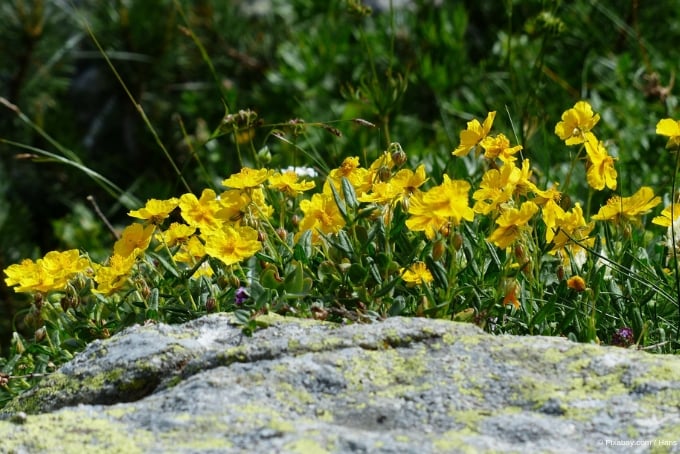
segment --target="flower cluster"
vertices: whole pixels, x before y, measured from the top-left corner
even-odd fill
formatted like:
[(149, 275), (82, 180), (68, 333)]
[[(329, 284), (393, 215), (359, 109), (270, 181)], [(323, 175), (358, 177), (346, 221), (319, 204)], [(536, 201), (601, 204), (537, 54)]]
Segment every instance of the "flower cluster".
[[(478, 160), (484, 173), (461, 180), (428, 172), (424, 163), (408, 169), (406, 154), (396, 142), (364, 168), (358, 157), (349, 156), (336, 168), (330, 170), (322, 183), (314, 173), (304, 178), (296, 168), (281, 170), (245, 168), (223, 180), (221, 193), (207, 187), (199, 194), (187, 193), (164, 200), (153, 199), (127, 214), (137, 221), (123, 229), (107, 261), (96, 263), (78, 251), (50, 252), (36, 261), (27, 260), (6, 269), (6, 283), (20, 293), (88, 293), (97, 301), (130, 301), (133, 306), (143, 304), (147, 314), (155, 315), (165, 300), (175, 298), (195, 310), (213, 311), (217, 308), (264, 310), (271, 307), (287, 312), (303, 312), (300, 302), (305, 301), (310, 316), (327, 317), (331, 308), (344, 315), (348, 308), (360, 312), (424, 314), (434, 316), (468, 314), (469, 307), (453, 308), (459, 296), (458, 279), (467, 272), (482, 280), (489, 269), (498, 274), (492, 289), (480, 288), (489, 282), (468, 281), (467, 286), (477, 288), (493, 303), (476, 309), (477, 320), (494, 310), (517, 312), (525, 308), (527, 286), (544, 290), (545, 268), (553, 267), (553, 279), (571, 294), (583, 299), (592, 298), (591, 273), (584, 264), (606, 261), (603, 242), (594, 232), (612, 229), (629, 230), (662, 201), (650, 187), (642, 187), (629, 196), (613, 195), (593, 213), (563, 195), (558, 182), (539, 184), (526, 149), (514, 144), (503, 134), (492, 134), (496, 112), (489, 112), (484, 121), (472, 120), (460, 134), (460, 144), (452, 153), (457, 159)], [(554, 132), (568, 146), (579, 147), (574, 161), (585, 160), (585, 179), (591, 192), (617, 189), (616, 160), (594, 133), (600, 118), (586, 101), (580, 101), (564, 113)], [(680, 123), (667, 118), (658, 123), (656, 132), (669, 137), (668, 147), (680, 148)], [(670, 229), (677, 228), (680, 209), (672, 204), (652, 221)]]

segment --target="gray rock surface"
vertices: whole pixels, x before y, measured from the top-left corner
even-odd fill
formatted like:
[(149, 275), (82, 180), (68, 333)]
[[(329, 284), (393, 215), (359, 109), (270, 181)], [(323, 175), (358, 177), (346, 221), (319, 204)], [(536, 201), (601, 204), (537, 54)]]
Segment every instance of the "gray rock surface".
[(231, 316), (217, 313), (183, 325), (135, 326), (105, 341), (95, 342), (73, 360), (6, 407), (0, 426), (0, 452), (25, 453), (59, 452), (186, 453), (248, 452), (253, 453), (337, 453), (578, 452), (680, 452), (680, 357), (655, 355), (617, 348), (577, 344), (558, 338), (487, 335), (472, 325), (437, 320), (394, 318), (368, 325), (341, 325), (273, 316), (261, 318), (265, 326), (251, 337), (243, 337)]

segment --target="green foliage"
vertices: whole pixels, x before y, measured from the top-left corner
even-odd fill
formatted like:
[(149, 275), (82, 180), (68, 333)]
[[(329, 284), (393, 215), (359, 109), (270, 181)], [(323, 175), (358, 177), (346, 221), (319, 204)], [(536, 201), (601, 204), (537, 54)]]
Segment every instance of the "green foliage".
[[(466, 123), (495, 109), (494, 132), (503, 132), (532, 164), (531, 183), (543, 189), (558, 181), (565, 211), (580, 202), (588, 219), (615, 194), (628, 197), (645, 184), (664, 197), (666, 206), (675, 198), (676, 161), (653, 130), (660, 118), (678, 118), (673, 86), (680, 12), (669, 5), (580, 0), (571, 2), (521, 1), (442, 2), (412, 1), (410, 8), (370, 9), (358, 1), (309, 2), (305, 0), (260, 2), (200, 0), (80, 1), (77, 10), (54, 0), (11, 0), (0, 6), (0, 102), (0, 269), (52, 250), (78, 249), (92, 262), (93, 272), (110, 265), (111, 243), (129, 219), (124, 215), (150, 198), (165, 199), (209, 188), (221, 191), (220, 180), (244, 167), (282, 169), (291, 165), (316, 169), (317, 193), (348, 157), (358, 157), (363, 167), (378, 162), (373, 182), (394, 179), (397, 172), (423, 164), (429, 181), (420, 190), (432, 190), (449, 177), (479, 190), (484, 175), (500, 163), (475, 156), (451, 157)], [(438, 317), (476, 323), (490, 332), (563, 336), (583, 342), (622, 343), (660, 352), (677, 352), (679, 317), (676, 260), (665, 241), (666, 230), (650, 225), (650, 215), (635, 222), (597, 222), (587, 238), (571, 238), (587, 248), (586, 260), (553, 254), (545, 223), (537, 216), (526, 226), (531, 230), (506, 249), (490, 240), (501, 214), (478, 215), (429, 236), (409, 228), (409, 195), (386, 207), (363, 198), (367, 191), (346, 175), (325, 191), (343, 226), (335, 231), (302, 230), (304, 196), (286, 194), (266, 184), (259, 187), (273, 214), (262, 217), (253, 194), (236, 219), (257, 231), (262, 250), (232, 266), (209, 254), (192, 264), (174, 259), (183, 246), (151, 248), (138, 258), (124, 285), (110, 294), (92, 292), (100, 284), (93, 275), (79, 275), (67, 288), (21, 297), (0, 283), (5, 356), (0, 362), (1, 401), (19, 393), (95, 339), (105, 338), (134, 323), (182, 322), (213, 311), (234, 311), (247, 334), (258, 329), (257, 315), (268, 311), (327, 320), (362, 321), (397, 315)], [(563, 111), (585, 98), (602, 117), (597, 129), (618, 170), (617, 188), (594, 191), (587, 183), (584, 148), (566, 146), (554, 133)], [(404, 278), (418, 263), (425, 266), (432, 280), (417, 284)], [(395, 166), (378, 163), (400, 149), (404, 146), (406, 161)], [(178, 208), (158, 230), (184, 218)], [(622, 341), (622, 328), (630, 328), (635, 339)], [(204, 266), (214, 274), (193, 277)], [(530, 198), (515, 194), (516, 207)], [(586, 287), (567, 279), (579, 276)], [(658, 27), (659, 14), (668, 26)]]

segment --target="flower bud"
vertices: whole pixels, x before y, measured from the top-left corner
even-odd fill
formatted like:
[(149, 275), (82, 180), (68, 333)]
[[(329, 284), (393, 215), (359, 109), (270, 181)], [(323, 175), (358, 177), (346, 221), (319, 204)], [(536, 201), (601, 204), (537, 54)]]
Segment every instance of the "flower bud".
[(437, 240), (433, 245), (432, 252), (432, 256), (435, 261), (436, 261), (440, 260), (443, 256), (446, 250), (446, 245), (444, 241), (440, 240)]
[(206, 312), (211, 313), (215, 311), (217, 304), (217, 300), (213, 297), (208, 297), (206, 300)]
[(39, 343), (45, 339), (47, 335), (47, 331), (45, 326), (42, 326), (42, 327), (36, 330), (34, 334), (35, 342)]
[(456, 251), (460, 250), (463, 244), (463, 238), (461, 234), (459, 233), (455, 233), (453, 239), (452, 244)]
[(385, 166), (381, 166), (378, 170), (377, 174), (379, 181), (384, 182), (389, 180), (391, 176), (391, 172), (389, 168)]
[(407, 156), (399, 143), (394, 142), (390, 144), (388, 150), (391, 154), (392, 160), (397, 167), (402, 166), (407, 160)]

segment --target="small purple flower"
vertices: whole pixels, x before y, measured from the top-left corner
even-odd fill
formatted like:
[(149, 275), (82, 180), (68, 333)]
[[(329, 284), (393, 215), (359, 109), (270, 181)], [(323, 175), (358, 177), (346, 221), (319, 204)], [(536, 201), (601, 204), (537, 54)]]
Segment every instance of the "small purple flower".
[(240, 305), (244, 303), (249, 297), (249, 296), (245, 287), (240, 287), (236, 290), (235, 295), (235, 300), (234, 300), (236, 305)]
[(632, 329), (628, 327), (623, 327), (616, 330), (612, 337), (612, 345), (623, 347), (628, 347), (634, 343), (634, 334)]

